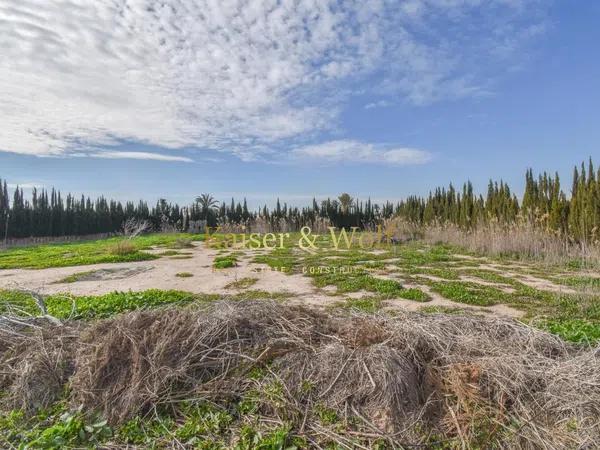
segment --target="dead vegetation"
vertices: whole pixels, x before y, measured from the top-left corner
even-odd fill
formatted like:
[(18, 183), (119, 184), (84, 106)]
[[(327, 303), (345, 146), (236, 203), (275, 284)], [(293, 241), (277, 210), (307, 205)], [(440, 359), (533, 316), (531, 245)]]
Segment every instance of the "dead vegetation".
[(548, 232), (527, 222), (521, 222), (507, 225), (492, 223), (475, 227), (468, 231), (454, 225), (433, 225), (423, 228), (423, 241), (431, 243), (437, 243), (442, 242), (461, 247), (475, 253), (493, 256), (506, 256), (529, 259), (551, 264), (564, 264), (574, 260), (579, 261), (584, 265), (597, 265), (600, 260), (600, 251), (598, 246), (585, 243), (577, 243), (564, 236)]
[(152, 227), (150, 222), (146, 220), (138, 219), (130, 217), (123, 223), (121, 229), (122, 233), (126, 238), (130, 240), (144, 233), (149, 231)]
[(480, 255), (511, 257), (522, 259), (529, 259), (549, 264), (563, 264), (578, 260), (582, 266), (597, 266), (600, 261), (600, 249), (597, 242), (576, 242), (568, 237), (549, 231), (530, 221), (522, 220), (512, 223), (501, 223), (492, 221), (469, 228), (465, 228), (451, 223), (436, 223), (425, 225), (413, 223), (399, 217), (384, 220), (382, 227), (384, 235), (391, 241), (396, 243), (419, 240), (431, 244), (450, 244)]
[[(337, 312), (327, 313), (265, 301), (221, 302), (201, 307), (138, 311), (85, 325), (42, 319), (0, 322), (0, 390), (7, 392), (3, 408), (21, 408), (30, 412), (52, 403), (67, 391), (71, 406), (89, 412), (100, 412), (114, 425), (159, 407), (176, 409), (182, 400), (199, 399), (221, 404), (241, 401), (254, 393), (257, 404), (257, 421), (291, 424), (293, 432), (314, 444), (334, 441), (343, 448), (367, 447), (377, 441), (396, 448), (449, 446), (467, 448), (597, 448), (600, 443), (600, 355), (597, 350), (569, 346), (556, 337), (509, 320), (450, 315), (405, 313), (394, 317)], [(249, 376), (250, 372), (259, 370), (261, 376)]]
[(109, 247), (108, 252), (112, 255), (119, 256), (123, 256), (132, 254), (137, 252), (137, 247), (133, 243), (128, 240), (123, 240), (125, 241), (120, 241), (116, 243)]

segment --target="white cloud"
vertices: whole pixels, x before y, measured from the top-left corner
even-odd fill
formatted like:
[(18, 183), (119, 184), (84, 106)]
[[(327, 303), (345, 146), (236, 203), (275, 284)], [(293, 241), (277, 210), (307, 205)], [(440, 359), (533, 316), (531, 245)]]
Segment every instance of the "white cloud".
[(369, 103), (364, 106), (364, 109), (368, 109), (366, 110), (377, 108), (382, 108), (391, 106), (393, 104), (389, 101), (385, 100), (380, 100), (378, 101)]
[(353, 140), (337, 140), (314, 145), (305, 146), (294, 149), (291, 153), (292, 160), (303, 161), (350, 162), (353, 163), (370, 163), (394, 165), (415, 165), (428, 163), (433, 159), (433, 155), (427, 151), (409, 148), (397, 148), (371, 144)]
[(80, 156), (88, 156), (96, 158), (109, 159), (125, 159), (148, 160), (180, 162), (193, 162), (193, 160), (187, 157), (175, 156), (154, 153), (140, 152), (103, 151)]
[[(499, 60), (518, 50), (520, 41), (535, 33), (515, 33), (515, 25), (507, 26), (530, 0), (347, 0), (246, 1), (238, 0), (65, 0), (41, 3), (36, 0), (4, 0), (0, 5), (0, 113), (3, 117), (0, 150), (39, 155), (58, 155), (89, 151), (89, 147), (113, 145), (126, 140), (169, 148), (194, 147), (231, 151), (249, 160), (257, 149), (274, 146), (336, 126), (342, 98), (354, 90), (343, 86), (361, 83), (418, 104), (484, 92), (486, 78), (480, 78), (473, 63), (490, 54), (498, 41), (504, 45)], [(481, 21), (474, 32), (485, 34), (486, 40), (473, 40), (473, 33), (460, 25), (473, 12)]]

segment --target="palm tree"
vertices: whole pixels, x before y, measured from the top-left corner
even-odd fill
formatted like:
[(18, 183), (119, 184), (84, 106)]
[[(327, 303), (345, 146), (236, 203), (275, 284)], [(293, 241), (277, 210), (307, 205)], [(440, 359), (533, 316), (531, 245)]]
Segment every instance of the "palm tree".
[(208, 220), (209, 211), (213, 209), (218, 205), (218, 202), (212, 195), (204, 193), (206, 194), (202, 194), (195, 199), (196, 203), (200, 205), (205, 220)]

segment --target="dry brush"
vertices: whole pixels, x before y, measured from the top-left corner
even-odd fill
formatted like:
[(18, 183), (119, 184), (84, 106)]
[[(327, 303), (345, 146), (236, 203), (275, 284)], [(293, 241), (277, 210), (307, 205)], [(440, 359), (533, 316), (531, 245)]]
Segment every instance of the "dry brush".
[[(179, 402), (190, 399), (200, 399), (224, 405), (239, 401), (252, 392), (259, 392), (258, 420), (291, 424), (293, 432), (316, 444), (333, 440), (346, 449), (378, 440), (396, 448), (443, 445), (533, 449), (542, 448), (597, 448), (600, 444), (600, 351), (568, 345), (556, 337), (510, 320), (436, 314), (403, 313), (393, 317), (340, 312), (330, 313), (267, 302), (240, 302), (224, 301), (201, 307), (163, 309), (130, 313), (87, 325), (44, 321), (0, 326), (0, 388), (9, 392), (4, 408), (18, 407), (30, 411), (53, 402), (68, 387), (70, 404), (90, 412), (100, 412), (115, 425), (160, 406), (176, 409)], [(336, 426), (324, 423), (318, 412), (323, 409), (334, 412), (339, 421)], [(265, 376), (257, 378), (248, 374), (259, 367)]]

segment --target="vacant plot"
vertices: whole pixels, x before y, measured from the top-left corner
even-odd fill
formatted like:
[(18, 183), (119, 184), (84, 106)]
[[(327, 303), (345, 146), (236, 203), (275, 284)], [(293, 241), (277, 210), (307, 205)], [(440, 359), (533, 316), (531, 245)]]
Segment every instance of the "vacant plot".
[(246, 291), (256, 291), (285, 296), (290, 304), (306, 304), (317, 307), (389, 312), (404, 310), (424, 312), (450, 310), (456, 313), (512, 317), (559, 334), (564, 338), (579, 342), (600, 340), (600, 273), (568, 262), (562, 265), (545, 265), (529, 260), (518, 261), (475, 255), (450, 246), (413, 242), (376, 249), (331, 250), (327, 236), (318, 238), (322, 249), (316, 252), (305, 252), (296, 245), (299, 236), (294, 234), (286, 240), (285, 247), (272, 250), (240, 248), (219, 249), (204, 245), (197, 236), (175, 234), (139, 237), (129, 242), (136, 247), (135, 253), (152, 260), (87, 265), (84, 271), (77, 267), (64, 267), (67, 263), (105, 257), (120, 258), (108, 253), (115, 244), (123, 241), (112, 239), (72, 245), (44, 246), (8, 251), (0, 260), (24, 267), (58, 266), (41, 270), (14, 269), (0, 271), (0, 289), (8, 291), (26, 288), (44, 294), (68, 298), (104, 296), (116, 291), (136, 293), (151, 290), (176, 290), (195, 295), (237, 295)]
[[(90, 243), (11, 250), (0, 258), (10, 269), (0, 270), (0, 408), (0, 446), (10, 448), (26, 442), (31, 448), (156, 446), (161, 447), (263, 449), (318, 447), (325, 448), (539, 448), (594, 448), (599, 442), (600, 369), (593, 346), (600, 340), (600, 273), (577, 264), (543, 265), (535, 261), (485, 257), (444, 245), (411, 242), (383, 248), (305, 251), (294, 244), (298, 236), (292, 234), (282, 249), (215, 248), (186, 235), (153, 235), (126, 241), (115, 239)], [(82, 268), (69, 262), (102, 260)], [(128, 248), (142, 260), (126, 260)]]

